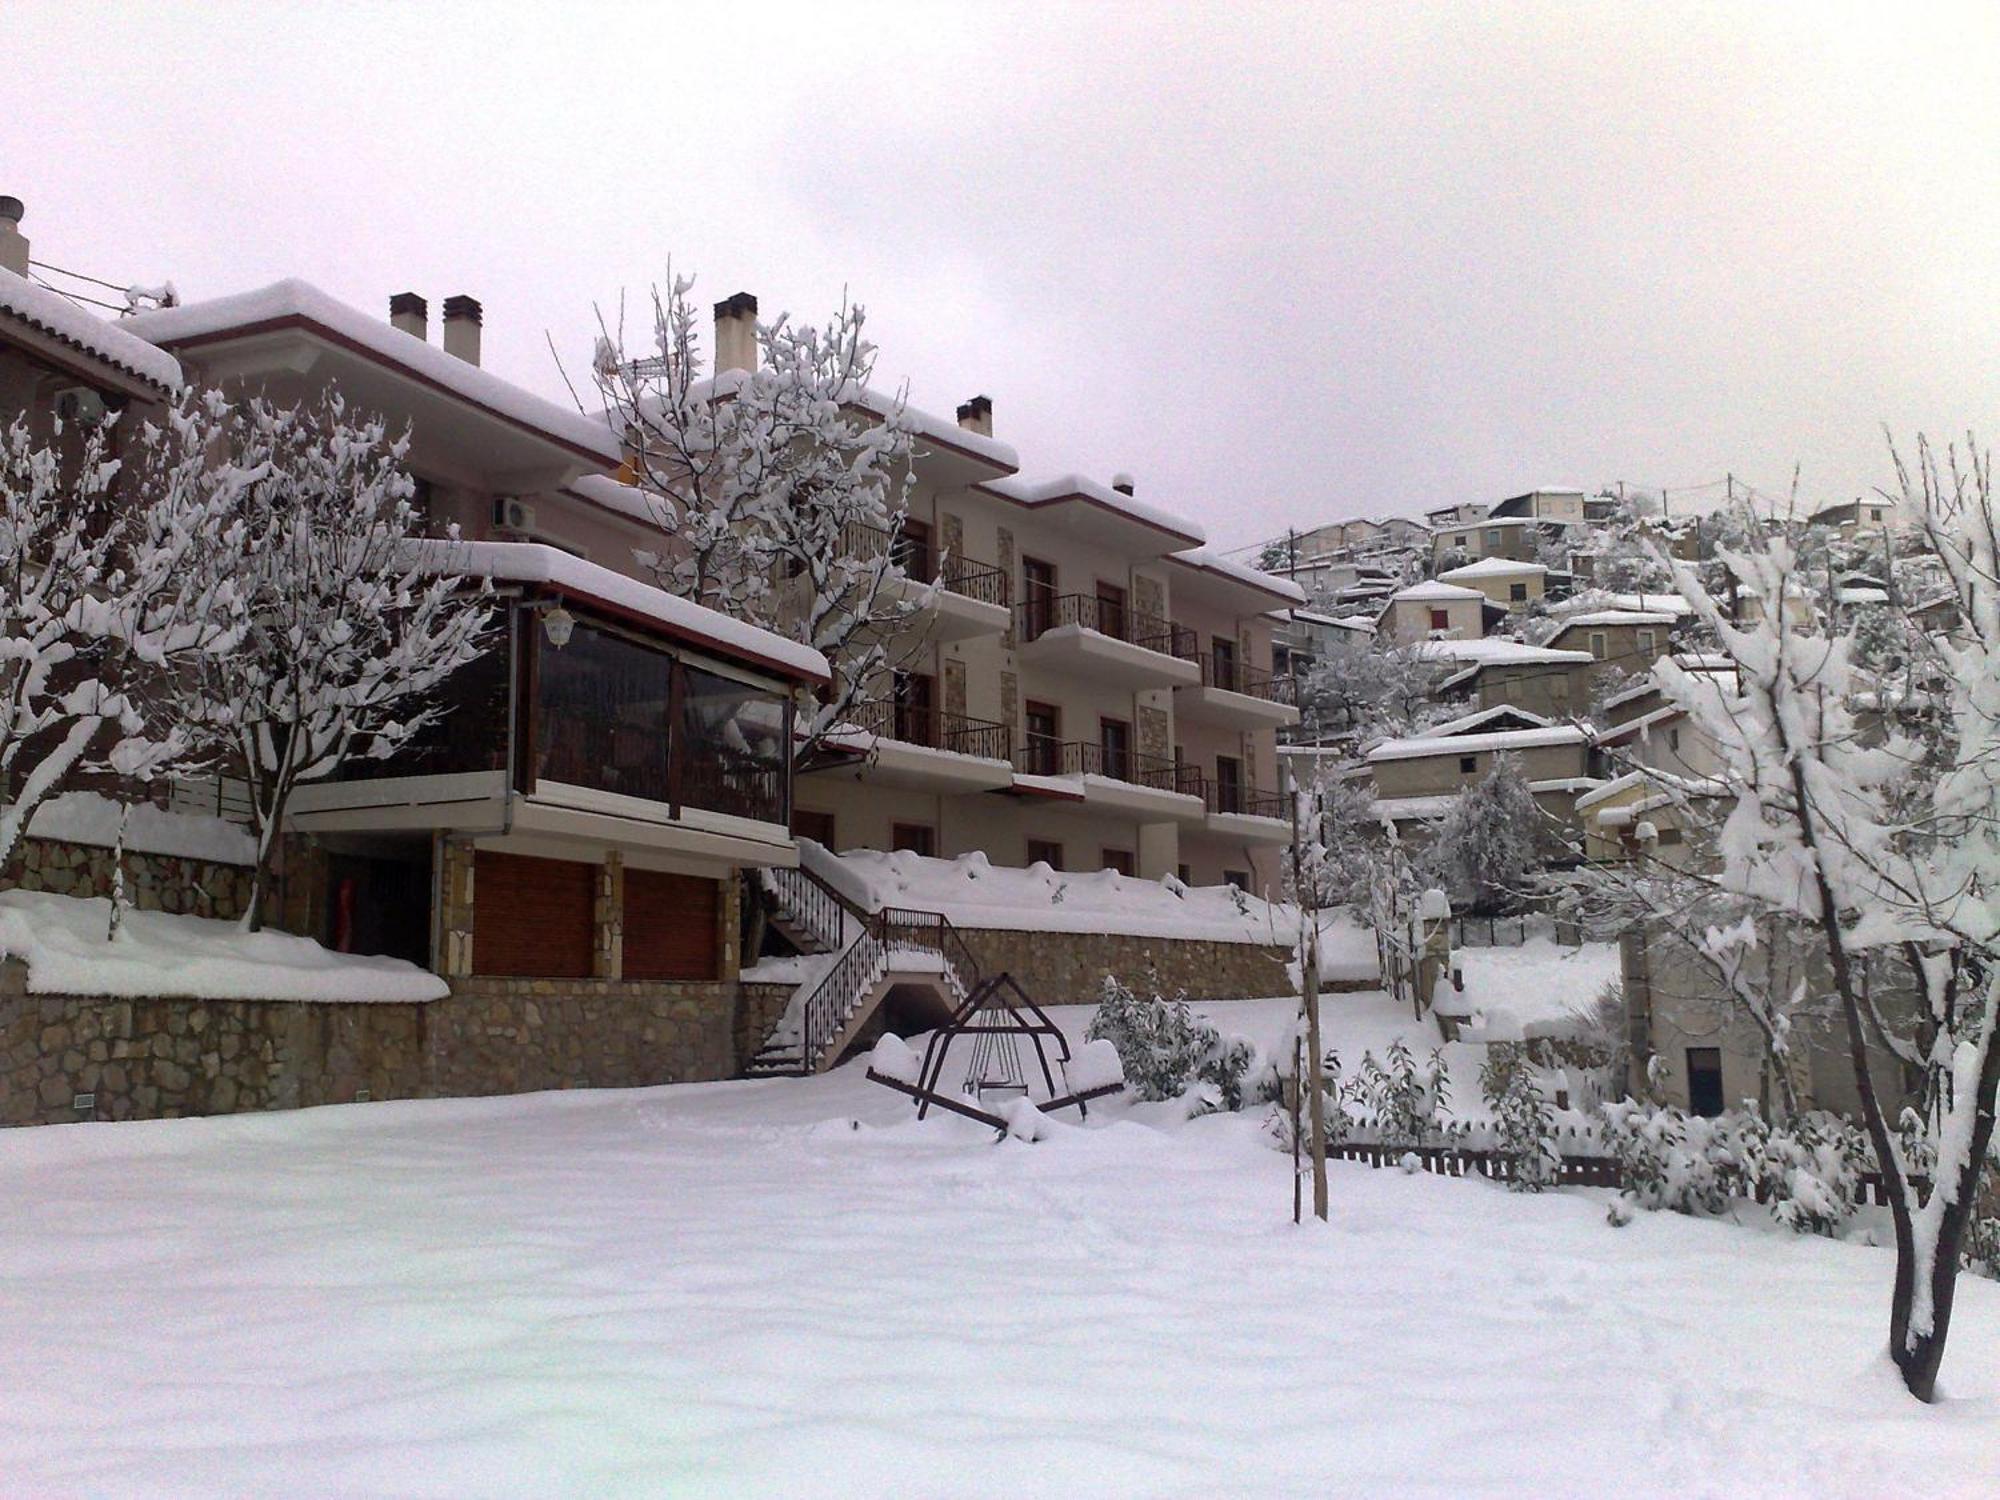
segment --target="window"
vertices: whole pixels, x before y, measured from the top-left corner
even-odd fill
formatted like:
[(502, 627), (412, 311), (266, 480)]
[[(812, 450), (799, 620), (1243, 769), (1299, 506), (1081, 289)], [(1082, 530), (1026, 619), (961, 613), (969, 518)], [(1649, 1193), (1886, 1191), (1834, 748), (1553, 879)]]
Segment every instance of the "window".
[(1567, 674), (1559, 672), (1547, 677), (1549, 696), (1552, 702), (1565, 703), (1569, 700), (1570, 683)]
[(1467, 534), (1460, 533), (1454, 536), (1452, 540), (1452, 546), (1463, 548), (1467, 543), (1468, 539)]
[(1640, 655), (1650, 658), (1655, 652), (1655, 632), (1650, 629), (1640, 629), (1635, 632), (1635, 636), (1637, 651)]
[(836, 850), (835, 831), (835, 814), (794, 808), (791, 825), (795, 837), (810, 839), (830, 850)]
[(1182, 862), (1177, 865), (1177, 878), (1183, 886), (1192, 884), (1191, 869), (1189, 864)]
[(1237, 647), (1235, 641), (1222, 637), (1214, 637), (1211, 644), (1213, 676), (1213, 686), (1227, 690), (1240, 690), (1237, 669)]
[[(1291, 653), (1288, 647), (1280, 643), (1273, 643), (1273, 669), (1276, 676), (1283, 677), (1289, 674), (1291, 659)], [(1304, 667), (1304, 662), (1302, 657), (1300, 666)]]
[(1032, 642), (1054, 624), (1054, 603), (1057, 593), (1057, 572), (1054, 564), (1040, 559), (1022, 557), (1024, 616), (1024, 636)]
[(754, 687), (686, 663), (682, 665), (681, 720), (675, 742), (678, 765), (676, 801), (699, 808), (768, 822), (787, 823), (791, 740), (791, 701), (785, 694)]
[(894, 823), (891, 832), (891, 847), (893, 851), (905, 851), (928, 857), (935, 856), (935, 831), (927, 825), (904, 823)]
[(1724, 1110), (1724, 1096), (1720, 1050), (1716, 1048), (1687, 1048), (1686, 1059), (1690, 1113), (1707, 1117), (1719, 1116)]
[(1450, 622), (1448, 610), (1434, 608), (1429, 611), (1429, 622), (1431, 631), (1444, 631), (1450, 629)]
[(1098, 768), (1101, 774), (1112, 779), (1124, 781), (1132, 779), (1132, 767), (1129, 722), (1106, 718), (1100, 720), (1100, 759)]
[(1127, 606), (1127, 594), (1124, 588), (1100, 580), (1096, 585), (1097, 605), (1097, 630), (1121, 640), (1130, 638), (1129, 620)]
[(1047, 865), (1053, 871), (1063, 871), (1063, 846), (1060, 842), (1029, 838), (1027, 842), (1027, 864), (1032, 865), (1039, 863)]
[(1459, 770), (1461, 774), (1470, 774), (1475, 772), (1477, 767), (1477, 758), (1473, 754), (1459, 757)]
[(1657, 830), (1657, 840), (1660, 845), (1665, 846), (1680, 845), (1683, 841), (1683, 835), (1680, 829), (1673, 827), (1665, 827)]
[(1608, 654), (1607, 634), (1603, 631), (1591, 631), (1588, 636), (1589, 648), (1591, 654), (1595, 659), (1604, 660)]
[(1223, 813), (1239, 813), (1242, 808), (1242, 776), (1240, 760), (1234, 757), (1218, 756), (1216, 760), (1216, 811)]
[(1053, 775), (1061, 772), (1061, 756), (1060, 711), (1056, 706), (1030, 700), (1024, 706), (1025, 750), (1025, 769), (1032, 774)]
[[(578, 621), (565, 648), (550, 647), (537, 627), (532, 637), (538, 651), (534, 778), (661, 802), (671, 801), (667, 734), (674, 659), (618, 635)], [(691, 741), (705, 754), (709, 743), (697, 736)]]
[(1486, 532), (1486, 544), (1489, 550), (1496, 549), (1502, 545), (1503, 531), (1499, 528), (1488, 528)]
[(1668, 744), (1670, 749), (1677, 752), (1680, 747), (1680, 729), (1676, 726), (1670, 728), (1668, 732)]
[(1125, 876), (1132, 876), (1135, 872), (1135, 860), (1131, 851), (1122, 849), (1106, 848), (1102, 850), (1103, 867)]
[(903, 516), (891, 550), (891, 558), (910, 577), (922, 582), (930, 582), (935, 576), (934, 555), (931, 543), (931, 528), (929, 523)]
[(1223, 880), (1226, 885), (1232, 886), (1246, 894), (1253, 894), (1250, 874), (1246, 871), (1234, 870), (1224, 870), (1223, 875)]
[(1511, 602), (1525, 602), (1528, 597), (1528, 588), (1526, 582), (1517, 582), (1509, 584), (1509, 597)]

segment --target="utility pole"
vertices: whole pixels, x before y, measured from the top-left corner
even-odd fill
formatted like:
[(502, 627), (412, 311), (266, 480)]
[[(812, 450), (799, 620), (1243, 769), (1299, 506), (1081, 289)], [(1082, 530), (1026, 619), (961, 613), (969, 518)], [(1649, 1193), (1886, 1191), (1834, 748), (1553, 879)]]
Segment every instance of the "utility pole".
[[(1294, 774), (1292, 802), (1292, 848), (1295, 894), (1300, 915), (1300, 954), (1302, 1002), (1306, 1024), (1306, 1082), (1313, 1184), (1313, 1211), (1322, 1222), (1329, 1218), (1323, 1061), (1318, 1003), (1319, 935), (1316, 882), (1309, 885), (1304, 866), (1298, 778)], [(1295, 661), (1291, 671), (1295, 703), (1299, 700), (1299, 680)]]

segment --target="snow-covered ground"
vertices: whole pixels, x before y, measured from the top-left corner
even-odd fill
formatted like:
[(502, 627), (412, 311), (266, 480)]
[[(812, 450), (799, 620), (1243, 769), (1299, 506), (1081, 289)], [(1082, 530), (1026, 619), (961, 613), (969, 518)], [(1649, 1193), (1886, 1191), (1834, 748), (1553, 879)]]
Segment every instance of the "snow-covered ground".
[[(323, 1109), (289, 1114), (19, 1131), (0, 1137), (0, 1351), (0, 1493), (30, 1495), (1582, 1495), (1974, 1496), (2000, 1492), (2000, 1286), (1965, 1283), (1945, 1373), (1954, 1401), (1926, 1410), (1902, 1395), (1880, 1354), (1890, 1260), (1884, 1251), (1662, 1214), (1607, 1228), (1601, 1192), (1516, 1196), (1488, 1184), (1336, 1165), (1330, 1227), (1293, 1229), (1288, 1160), (1267, 1145), (1260, 1114), (1174, 1123), (1171, 1106), (1114, 1106), (1030, 1146), (945, 1117), (917, 1124), (906, 1101), (847, 1068), (827, 1078)], [(1350, 1046), (1402, 1024), (1379, 996), (1329, 998), (1328, 1030)], [(1206, 1008), (1236, 1030), (1279, 1034), (1284, 1001)]]

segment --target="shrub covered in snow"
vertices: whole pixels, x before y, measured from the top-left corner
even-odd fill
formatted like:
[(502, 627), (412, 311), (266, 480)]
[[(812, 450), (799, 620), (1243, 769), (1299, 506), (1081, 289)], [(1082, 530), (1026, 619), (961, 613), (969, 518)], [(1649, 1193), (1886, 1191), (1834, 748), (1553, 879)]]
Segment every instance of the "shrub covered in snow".
[(1089, 1041), (1106, 1040), (1116, 1049), (1128, 1085), (1139, 1099), (1150, 1101), (1178, 1098), (1199, 1084), (1212, 1094), (1214, 1106), (1232, 1111), (1241, 1109), (1255, 1051), (1240, 1038), (1226, 1038), (1212, 1025), (1193, 1013), (1182, 990), (1170, 998), (1159, 993), (1156, 979), (1148, 984), (1149, 993), (1141, 995), (1113, 975), (1105, 975), (1100, 1001), (1086, 1032)]
[(1534, 1067), (1521, 1048), (1509, 1045), (1491, 1046), (1481, 1072), (1482, 1092), (1495, 1120), (1496, 1154), (1512, 1164), (1509, 1186), (1516, 1191), (1539, 1192), (1558, 1181), (1562, 1155), (1557, 1145), (1554, 1111), (1540, 1084)]
[(1869, 1146), (1859, 1130), (1838, 1116), (1822, 1112), (1804, 1113), (1773, 1125), (1751, 1110), (1734, 1110), (1712, 1118), (1689, 1115), (1677, 1109), (1626, 1101), (1603, 1106), (1600, 1128), (1607, 1148), (1620, 1161), (1627, 1199), (1639, 1207), (1701, 1216), (1720, 1214), (1741, 1197), (1763, 1201), (1776, 1222), (1799, 1233), (1835, 1234), (1860, 1204), (1861, 1177), (1869, 1165)]

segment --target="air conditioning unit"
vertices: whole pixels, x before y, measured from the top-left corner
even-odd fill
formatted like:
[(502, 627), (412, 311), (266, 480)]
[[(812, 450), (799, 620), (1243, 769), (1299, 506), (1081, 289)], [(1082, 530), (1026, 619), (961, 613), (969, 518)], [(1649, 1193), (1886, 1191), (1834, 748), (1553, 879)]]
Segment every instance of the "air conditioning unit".
[(105, 417), (106, 409), (102, 396), (97, 392), (86, 387), (77, 386), (62, 390), (55, 396), (55, 411), (58, 418), (66, 424), (89, 427), (99, 424)]
[(533, 505), (517, 498), (503, 497), (495, 500), (494, 513), (494, 525), (496, 529), (525, 534), (532, 534), (536, 528), (536, 515)]

